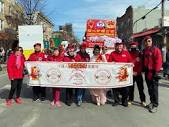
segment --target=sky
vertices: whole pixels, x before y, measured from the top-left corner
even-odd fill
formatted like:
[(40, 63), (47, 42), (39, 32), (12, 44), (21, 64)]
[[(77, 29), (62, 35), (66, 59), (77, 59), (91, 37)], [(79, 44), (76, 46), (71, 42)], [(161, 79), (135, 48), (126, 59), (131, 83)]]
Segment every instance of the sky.
[[(72, 23), (73, 25), (73, 29), (76, 36), (77, 36), (81, 41), (84, 34), (84, 32), (86, 28), (86, 21), (89, 19), (112, 19), (116, 20), (116, 18), (122, 16), (125, 12), (127, 7), (131, 5), (134, 7), (143, 6), (145, 6), (147, 8), (152, 8), (159, 4), (161, 0), (47, 0), (44, 11), (45, 15), (49, 17), (54, 24), (55, 25), (54, 30), (58, 30), (58, 26), (60, 25), (64, 25), (66, 23)], [(169, 1), (166, 1), (166, 7), (169, 7)]]

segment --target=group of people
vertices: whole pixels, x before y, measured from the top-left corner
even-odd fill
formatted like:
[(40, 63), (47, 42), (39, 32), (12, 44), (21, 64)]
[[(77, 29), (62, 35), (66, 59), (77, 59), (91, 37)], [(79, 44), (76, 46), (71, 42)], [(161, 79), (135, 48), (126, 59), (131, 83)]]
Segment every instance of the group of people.
[[(128, 87), (118, 88), (112, 88), (113, 98), (113, 106), (116, 106), (120, 104), (127, 107), (133, 103), (134, 99), (134, 89), (135, 83), (137, 84), (140, 97), (141, 105), (148, 108), (149, 112), (153, 113), (157, 111), (157, 108), (159, 104), (158, 95), (158, 85), (159, 75), (160, 69), (162, 65), (162, 58), (160, 49), (154, 46), (151, 36), (146, 36), (144, 40), (145, 48), (141, 53), (138, 48), (138, 43), (134, 42), (130, 43), (130, 49), (128, 50), (124, 47), (124, 43), (120, 42), (115, 44), (115, 50), (108, 54), (107, 51), (107, 47), (105, 46), (101, 48), (99, 45), (95, 45), (93, 49), (93, 55), (92, 57), (87, 53), (86, 48), (86, 44), (81, 44), (78, 52), (75, 51), (76, 47), (73, 45), (69, 44), (65, 51), (61, 46), (54, 49), (52, 55), (48, 55), (42, 52), (40, 43), (36, 43), (34, 46), (35, 52), (30, 55), (27, 61), (44, 61), (67, 62), (116, 62), (129, 63), (133, 63), (134, 67), (133, 68), (133, 85)], [(23, 54), (23, 50), (22, 47), (16, 47), (13, 52), (10, 56), (7, 63), (7, 70), (9, 77), (11, 81), (11, 89), (8, 97), (6, 100), (6, 105), (11, 107), (12, 103), (12, 99), (15, 91), (16, 91), (16, 96), (15, 101), (17, 104), (21, 104), (22, 100), (20, 97), (22, 83), (24, 76), (23, 74), (25, 58)], [(66, 88), (66, 104), (70, 107), (73, 102), (74, 98), (74, 91), (75, 93), (75, 98), (77, 106), (81, 105), (83, 101), (86, 89), (78, 88), (75, 89), (71, 88)], [(91, 96), (92, 101), (98, 106), (106, 104), (107, 99), (106, 94), (109, 90), (102, 88), (97, 89), (93, 88), (88, 90)], [(46, 91), (45, 87), (34, 86), (32, 87), (33, 93), (33, 101), (37, 101), (39, 99), (44, 102), (46, 98)], [(51, 108), (57, 107), (61, 107), (60, 99), (61, 93), (61, 88), (52, 88), (53, 94), (53, 100), (51, 103)], [(150, 104), (146, 106), (146, 97), (144, 91), (142, 72), (144, 72), (146, 82), (150, 98)]]

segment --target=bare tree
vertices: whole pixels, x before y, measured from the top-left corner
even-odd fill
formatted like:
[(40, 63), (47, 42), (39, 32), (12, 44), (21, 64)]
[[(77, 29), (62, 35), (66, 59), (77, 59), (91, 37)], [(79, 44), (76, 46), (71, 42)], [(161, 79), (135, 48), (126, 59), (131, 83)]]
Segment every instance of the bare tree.
[(35, 15), (35, 12), (40, 11), (44, 12), (43, 11), (43, 10), (46, 4), (46, 0), (17, 0), (23, 7), (25, 14), (27, 22), (25, 23), (29, 24), (33, 24), (33, 20)]

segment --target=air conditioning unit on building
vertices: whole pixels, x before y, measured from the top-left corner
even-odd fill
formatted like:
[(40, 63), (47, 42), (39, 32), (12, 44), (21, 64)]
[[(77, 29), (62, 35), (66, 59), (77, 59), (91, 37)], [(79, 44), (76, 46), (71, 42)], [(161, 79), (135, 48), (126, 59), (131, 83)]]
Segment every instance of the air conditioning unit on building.
[(169, 27), (169, 16), (164, 16), (163, 23), (161, 18), (160, 17), (159, 24), (161, 27), (161, 23), (163, 27)]

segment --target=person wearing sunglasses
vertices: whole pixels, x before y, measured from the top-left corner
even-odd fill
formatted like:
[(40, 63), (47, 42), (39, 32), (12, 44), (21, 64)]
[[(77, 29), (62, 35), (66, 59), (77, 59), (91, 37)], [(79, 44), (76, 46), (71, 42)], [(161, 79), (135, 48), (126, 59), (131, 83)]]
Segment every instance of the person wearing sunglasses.
[(153, 113), (157, 112), (157, 108), (159, 104), (158, 93), (158, 83), (160, 78), (159, 73), (162, 66), (162, 55), (160, 49), (154, 46), (153, 43), (151, 36), (146, 36), (144, 40), (145, 48), (143, 51), (143, 68), (145, 73), (145, 77), (146, 83), (148, 87), (148, 90), (150, 98), (150, 105), (149, 103), (148, 108), (149, 112)]
[(7, 68), (8, 76), (11, 81), (11, 87), (8, 98), (6, 101), (6, 105), (10, 107), (11, 105), (12, 107), (12, 99), (15, 92), (16, 90), (16, 95), (15, 102), (18, 104), (22, 104), (22, 99), (20, 97), (22, 85), (22, 82), (24, 77), (23, 73), (24, 67), (25, 58), (23, 54), (23, 50), (22, 47), (16, 47), (9, 57), (7, 63)]

